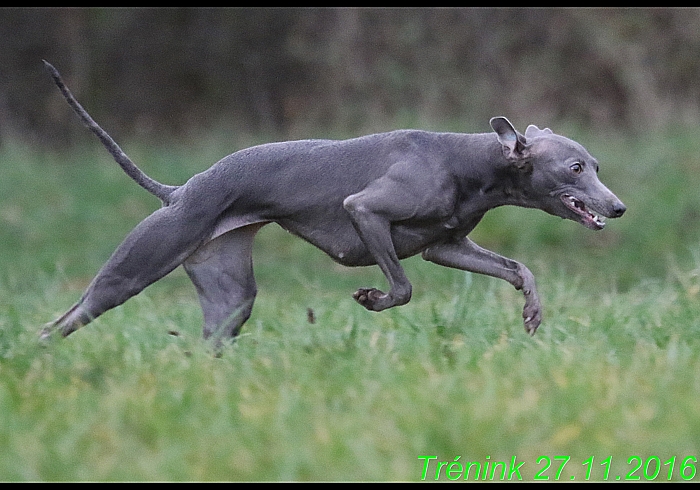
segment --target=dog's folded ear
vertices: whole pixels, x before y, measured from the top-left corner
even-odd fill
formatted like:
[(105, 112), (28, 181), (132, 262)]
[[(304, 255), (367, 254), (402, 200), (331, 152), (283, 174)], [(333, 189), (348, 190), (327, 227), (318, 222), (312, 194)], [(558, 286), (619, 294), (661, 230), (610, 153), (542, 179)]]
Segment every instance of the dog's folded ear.
[(503, 149), (503, 153), (506, 159), (519, 165), (519, 167), (524, 165), (529, 156), (529, 152), (526, 143), (526, 137), (517, 132), (509, 120), (504, 117), (495, 117), (490, 120), (490, 125), (497, 134), (498, 140), (501, 144)]
[(549, 128), (541, 129), (534, 125), (529, 125), (526, 130), (525, 133), (526, 138), (530, 139), (539, 136), (553, 134), (553, 132)]

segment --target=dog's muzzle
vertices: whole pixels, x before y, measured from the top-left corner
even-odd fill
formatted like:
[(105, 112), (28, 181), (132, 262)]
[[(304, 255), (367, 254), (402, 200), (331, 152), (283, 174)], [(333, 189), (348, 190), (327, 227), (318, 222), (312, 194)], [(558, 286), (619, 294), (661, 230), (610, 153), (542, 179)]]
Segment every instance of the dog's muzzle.
[(605, 217), (613, 218), (620, 217), (625, 212), (626, 208), (621, 202), (616, 203), (610, 212), (603, 214), (595, 210), (589, 209), (583, 201), (570, 194), (562, 194), (561, 199), (564, 205), (578, 216), (580, 223), (589, 228), (595, 230), (602, 230), (605, 225)]

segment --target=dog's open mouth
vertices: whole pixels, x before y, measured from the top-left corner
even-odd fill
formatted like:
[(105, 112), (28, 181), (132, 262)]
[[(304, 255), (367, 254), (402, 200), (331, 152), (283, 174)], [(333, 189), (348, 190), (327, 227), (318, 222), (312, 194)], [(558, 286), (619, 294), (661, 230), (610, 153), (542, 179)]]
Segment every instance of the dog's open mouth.
[(567, 194), (562, 194), (561, 199), (566, 207), (573, 211), (575, 213), (581, 218), (581, 223), (588, 228), (595, 230), (600, 230), (604, 228), (605, 224), (605, 218), (590, 210), (586, 206), (582, 201), (571, 195)]

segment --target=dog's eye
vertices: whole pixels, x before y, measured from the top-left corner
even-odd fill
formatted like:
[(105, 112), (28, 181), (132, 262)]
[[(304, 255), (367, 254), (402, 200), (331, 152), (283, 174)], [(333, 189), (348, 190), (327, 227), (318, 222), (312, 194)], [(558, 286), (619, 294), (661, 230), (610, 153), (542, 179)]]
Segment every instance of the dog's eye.
[(570, 168), (575, 174), (579, 174), (583, 171), (583, 167), (581, 163), (580, 162), (576, 162), (570, 166)]

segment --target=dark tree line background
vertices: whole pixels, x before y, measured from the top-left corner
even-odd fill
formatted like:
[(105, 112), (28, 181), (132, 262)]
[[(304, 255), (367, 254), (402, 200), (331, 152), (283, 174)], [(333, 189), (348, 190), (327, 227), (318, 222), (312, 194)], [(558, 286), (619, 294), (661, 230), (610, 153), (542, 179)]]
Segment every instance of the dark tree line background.
[(234, 131), (261, 132), (280, 138), (344, 135), (391, 129), (400, 125), (456, 130), (488, 130), (488, 118), (505, 114), (520, 127), (531, 122), (548, 126), (567, 121), (581, 126), (639, 131), (674, 124), (700, 124), (700, 10), (695, 8), (616, 9), (504, 8), (397, 8), (4, 8), (0, 12), (0, 144), (10, 138), (41, 146), (72, 143), (81, 130), (43, 69), (42, 58), (53, 63), (91, 114), (117, 138), (183, 137), (218, 128)]

